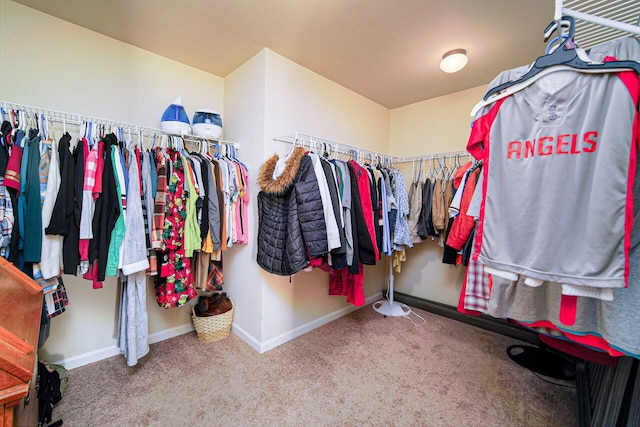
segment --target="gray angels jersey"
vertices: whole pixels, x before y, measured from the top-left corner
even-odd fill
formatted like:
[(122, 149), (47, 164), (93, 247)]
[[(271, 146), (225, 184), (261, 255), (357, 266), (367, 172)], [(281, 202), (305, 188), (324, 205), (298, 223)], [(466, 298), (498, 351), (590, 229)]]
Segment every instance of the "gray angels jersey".
[(474, 122), (467, 149), (476, 159), (484, 161), (483, 199), (477, 233), (474, 257), (487, 266), (537, 279), (582, 286), (618, 288), (625, 286), (628, 274), (628, 257), (633, 216), (633, 199), (631, 190), (635, 174), (639, 126), (638, 119), (639, 78), (633, 70), (616, 73), (585, 73), (564, 70), (551, 73), (537, 80), (527, 87), (497, 102)]

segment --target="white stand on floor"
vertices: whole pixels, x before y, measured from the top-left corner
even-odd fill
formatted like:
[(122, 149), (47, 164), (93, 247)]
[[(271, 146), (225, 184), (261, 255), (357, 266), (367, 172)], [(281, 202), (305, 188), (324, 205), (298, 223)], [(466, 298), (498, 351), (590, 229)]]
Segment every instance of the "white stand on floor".
[(394, 286), (393, 263), (393, 257), (389, 257), (390, 262), (389, 279), (389, 285), (388, 300), (381, 300), (377, 301), (372, 304), (374, 310), (385, 316), (397, 317), (402, 316), (406, 317), (412, 312), (411, 308), (405, 304), (394, 302)]

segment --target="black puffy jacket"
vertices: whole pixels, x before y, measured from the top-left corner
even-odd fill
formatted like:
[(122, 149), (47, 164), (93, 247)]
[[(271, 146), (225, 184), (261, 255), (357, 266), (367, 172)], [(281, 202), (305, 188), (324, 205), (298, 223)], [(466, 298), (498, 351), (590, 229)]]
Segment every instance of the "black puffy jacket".
[(271, 273), (285, 276), (293, 274), (306, 267), (308, 263), (307, 255), (317, 257), (325, 255), (328, 251), (326, 228), (320, 191), (311, 160), (302, 147), (296, 147), (287, 160), (284, 171), (274, 181), (273, 174), (278, 158), (275, 154), (263, 164), (258, 176), (258, 180), (261, 190), (257, 197), (259, 218), (257, 260), (260, 267)]

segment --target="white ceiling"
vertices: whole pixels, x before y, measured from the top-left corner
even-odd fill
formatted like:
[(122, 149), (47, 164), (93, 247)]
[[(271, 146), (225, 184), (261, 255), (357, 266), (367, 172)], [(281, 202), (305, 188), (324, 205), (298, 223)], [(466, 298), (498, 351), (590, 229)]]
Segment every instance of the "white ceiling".
[[(543, 29), (553, 20), (555, 0), (202, 0), (15, 0), (20, 3), (127, 43), (223, 77), (266, 47), (388, 108), (394, 108), (488, 83), (501, 71), (531, 62), (544, 53)], [(443, 52), (462, 47), (468, 51), (469, 65), (458, 74), (445, 74), (438, 68)]]

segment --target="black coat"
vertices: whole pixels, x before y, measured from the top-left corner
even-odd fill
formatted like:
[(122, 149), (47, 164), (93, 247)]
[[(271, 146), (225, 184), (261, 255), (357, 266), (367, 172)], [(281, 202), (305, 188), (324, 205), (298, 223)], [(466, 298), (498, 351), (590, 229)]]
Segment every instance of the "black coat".
[(274, 156), (265, 162), (259, 173), (258, 182), (261, 188), (257, 198), (259, 215), (257, 261), (260, 267), (271, 273), (284, 276), (293, 274), (308, 266), (308, 256), (317, 257), (324, 256), (328, 251), (326, 228), (320, 191), (311, 160), (301, 147), (296, 147), (287, 160), (285, 170), (274, 181), (272, 177), (278, 158)]

